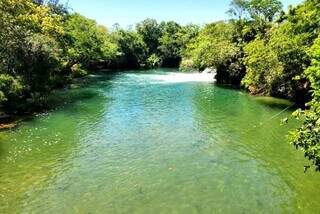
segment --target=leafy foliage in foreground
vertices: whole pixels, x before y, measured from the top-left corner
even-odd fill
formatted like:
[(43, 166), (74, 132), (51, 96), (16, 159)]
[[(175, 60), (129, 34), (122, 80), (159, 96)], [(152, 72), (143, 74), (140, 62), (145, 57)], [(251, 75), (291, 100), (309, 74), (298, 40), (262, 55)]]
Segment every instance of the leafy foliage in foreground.
[(320, 172), (320, 35), (310, 50), (310, 55), (312, 59), (312, 64), (305, 72), (305, 74), (310, 81), (313, 92), (313, 100), (307, 105), (311, 108), (303, 111), (299, 110), (294, 113), (295, 117), (303, 121), (303, 125), (296, 131), (291, 133), (292, 142), (297, 149), (300, 148), (305, 152), (305, 156), (316, 166), (316, 170)]

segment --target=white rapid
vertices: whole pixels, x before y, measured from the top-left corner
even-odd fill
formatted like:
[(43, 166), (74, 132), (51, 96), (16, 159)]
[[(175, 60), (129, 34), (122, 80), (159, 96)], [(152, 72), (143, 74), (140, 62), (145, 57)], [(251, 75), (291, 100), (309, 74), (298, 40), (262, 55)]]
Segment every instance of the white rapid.
[(154, 80), (165, 83), (170, 83), (189, 82), (215, 82), (215, 73), (208, 73), (202, 72), (204, 73), (170, 73), (166, 75), (153, 75), (153, 80)]

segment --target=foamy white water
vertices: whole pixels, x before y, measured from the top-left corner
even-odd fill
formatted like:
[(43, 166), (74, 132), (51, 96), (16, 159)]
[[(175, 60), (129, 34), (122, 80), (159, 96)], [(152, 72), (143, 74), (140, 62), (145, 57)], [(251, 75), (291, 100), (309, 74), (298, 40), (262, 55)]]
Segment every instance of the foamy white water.
[[(203, 82), (212, 83), (216, 82), (215, 75), (216, 77), (216, 73), (191, 73), (169, 72), (160, 72), (158, 73), (152, 73), (154, 74), (146, 73), (128, 73), (124, 75), (127, 77), (126, 81), (122, 80), (121, 81), (122, 84), (126, 84), (128, 80), (130, 83), (133, 78), (137, 85), (154, 84), (172, 84), (176, 83), (193, 82)], [(117, 78), (112, 82), (118, 82)]]
[(172, 83), (191, 82), (215, 82), (215, 74), (209, 73), (170, 73), (166, 75), (154, 75), (153, 74), (152, 79), (160, 82), (168, 83)]

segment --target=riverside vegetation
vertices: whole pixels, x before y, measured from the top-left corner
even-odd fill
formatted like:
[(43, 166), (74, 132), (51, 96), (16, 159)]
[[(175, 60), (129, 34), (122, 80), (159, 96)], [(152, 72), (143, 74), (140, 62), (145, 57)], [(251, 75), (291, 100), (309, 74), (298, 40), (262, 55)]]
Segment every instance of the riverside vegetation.
[(52, 90), (66, 86), (75, 78), (85, 76), (92, 70), (111, 69), (138, 69), (160, 67), (179, 67), (183, 70), (195, 69), (200, 71), (210, 67), (217, 69), (217, 83), (230, 85), (248, 90), (251, 94), (271, 96), (289, 99), (303, 107), (293, 115), (302, 121), (301, 127), (290, 134), (293, 145), (305, 152), (305, 156), (312, 162), (318, 172), (320, 169), (320, 6), (320, 0), (307, 0), (295, 7), (290, 7), (287, 13), (283, 11), (281, 2), (276, 0), (232, 0), (229, 12), (231, 20), (211, 23), (204, 26), (190, 25), (182, 26), (172, 21), (159, 23), (152, 19), (147, 19), (136, 25), (135, 29), (122, 29), (116, 24), (111, 31), (92, 20), (77, 13), (71, 13), (56, 0), (47, 1), (39, 0), (2, 0), (0, 5), (0, 103), (2, 111), (8, 114), (21, 114), (45, 108), (47, 98)]

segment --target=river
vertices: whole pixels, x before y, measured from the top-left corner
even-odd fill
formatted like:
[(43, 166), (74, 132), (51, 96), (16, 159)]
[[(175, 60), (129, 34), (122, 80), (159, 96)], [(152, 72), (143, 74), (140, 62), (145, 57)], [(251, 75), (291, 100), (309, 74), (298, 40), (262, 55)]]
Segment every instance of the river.
[(108, 75), (93, 75), (87, 78), (87, 82), (68, 90), (57, 92), (52, 101), (52, 110), (23, 121), (16, 129), (0, 132), (0, 213), (315, 213), (320, 210), (320, 175), (311, 170), (305, 174), (302, 167), (308, 164), (302, 152), (295, 150), (286, 138), (287, 132), (297, 126), (297, 122), (291, 122), (285, 126), (280, 126), (280, 120), (290, 115), (292, 110), (287, 110), (287, 103), (281, 100), (252, 97), (240, 91), (219, 87), (201, 78), (192, 78), (187, 74), (180, 74), (172, 70), (159, 69), (154, 71), (116, 73)]

